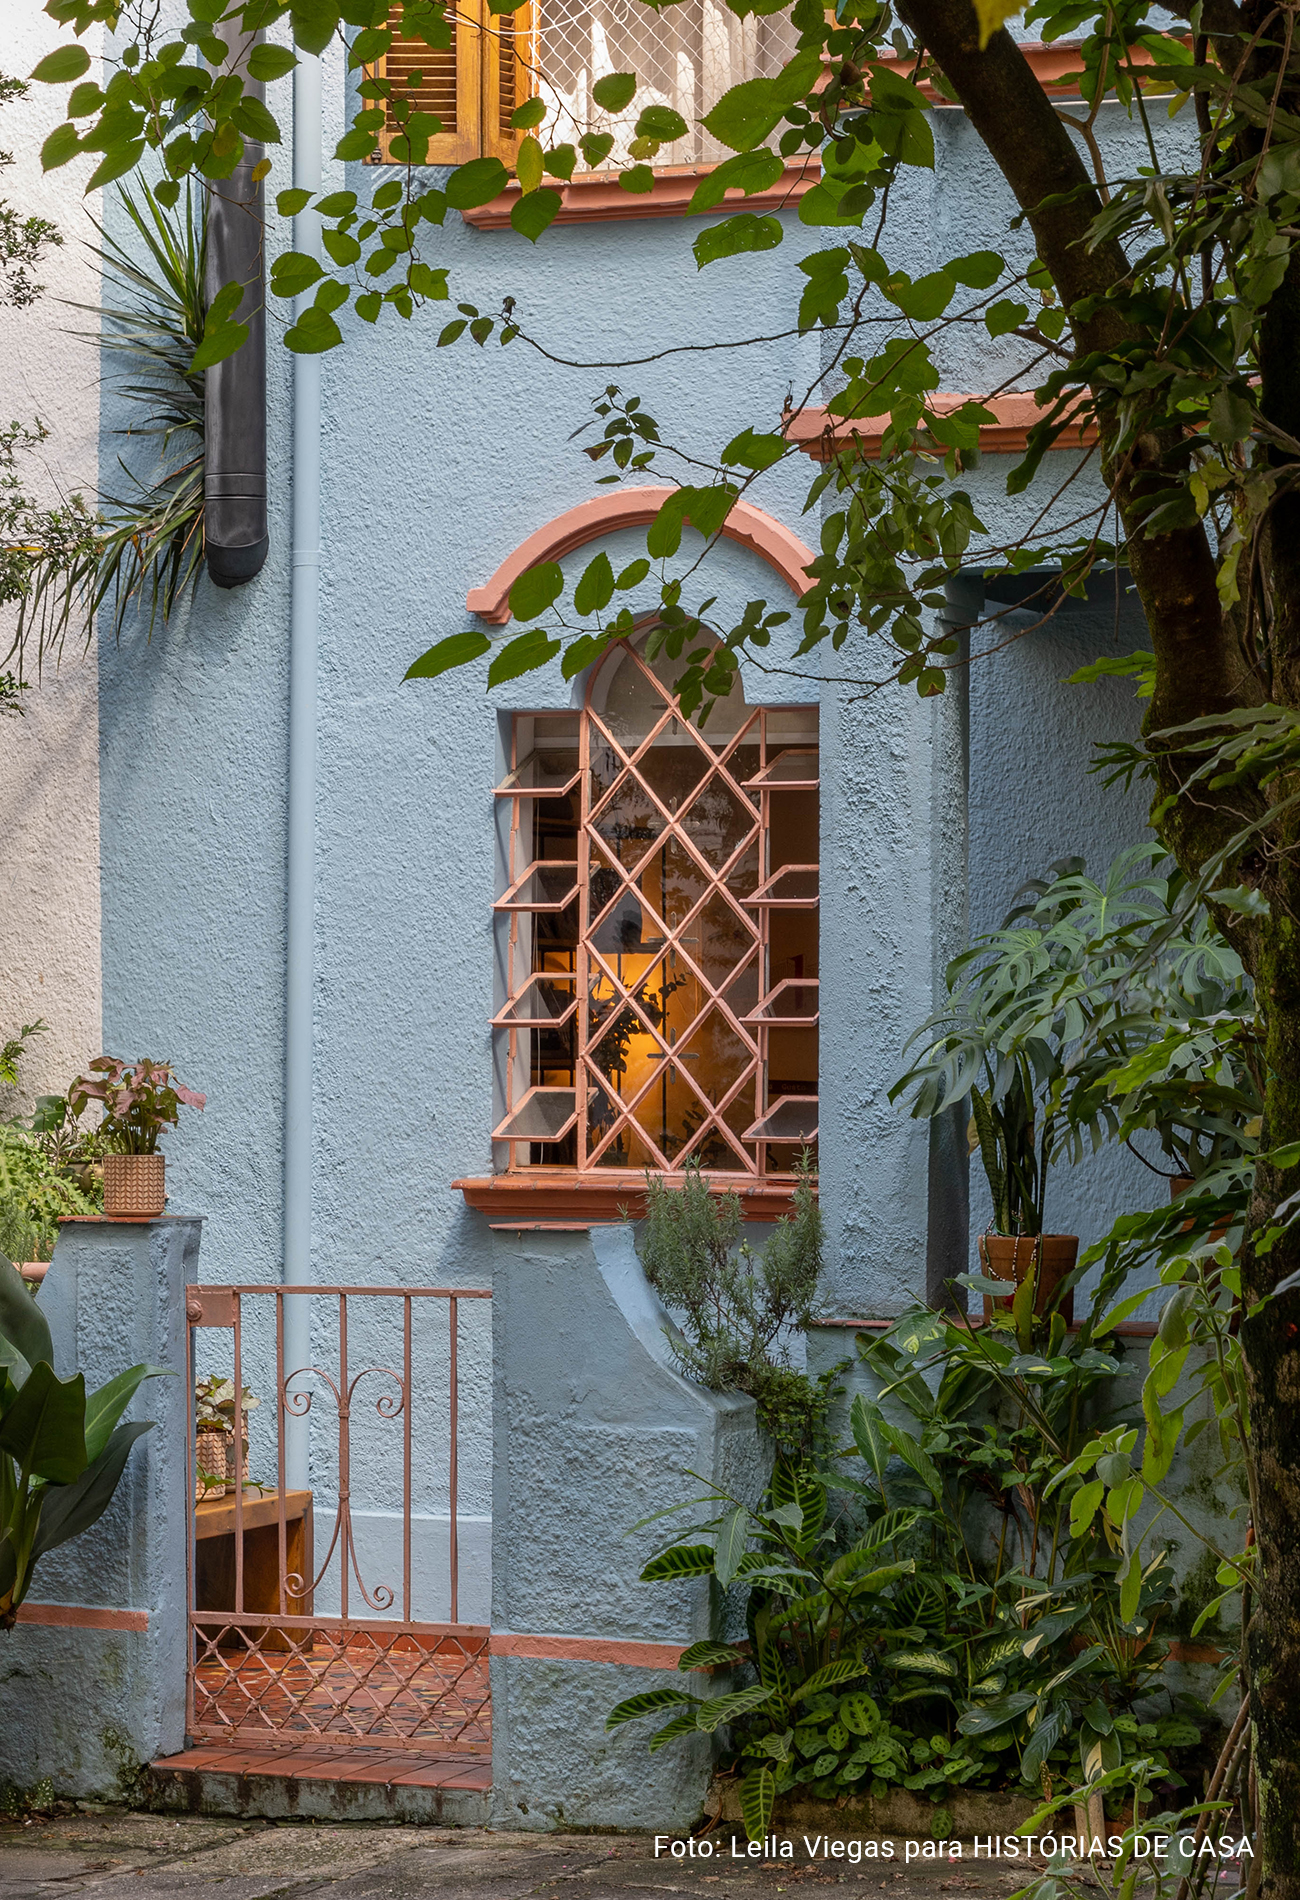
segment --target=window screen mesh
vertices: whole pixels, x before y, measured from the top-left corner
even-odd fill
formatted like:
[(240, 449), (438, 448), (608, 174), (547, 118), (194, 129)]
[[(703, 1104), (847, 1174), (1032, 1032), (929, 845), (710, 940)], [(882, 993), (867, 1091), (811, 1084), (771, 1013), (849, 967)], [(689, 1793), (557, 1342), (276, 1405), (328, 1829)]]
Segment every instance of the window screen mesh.
[[(539, 90), (549, 106), (542, 142), (571, 142), (585, 132), (613, 132), (616, 141), (609, 163), (626, 161), (637, 115), (649, 104), (664, 104), (678, 111), (688, 124), (687, 137), (659, 149), (656, 165), (715, 163), (731, 153), (707, 134), (698, 122), (727, 88), (748, 79), (776, 74), (794, 53), (797, 33), (787, 15), (740, 20), (714, 0), (685, 0), (658, 13), (640, 0), (541, 0), (538, 39)], [(592, 103), (592, 86), (611, 72), (634, 72), (639, 82), (637, 95), (626, 112), (612, 116)]]

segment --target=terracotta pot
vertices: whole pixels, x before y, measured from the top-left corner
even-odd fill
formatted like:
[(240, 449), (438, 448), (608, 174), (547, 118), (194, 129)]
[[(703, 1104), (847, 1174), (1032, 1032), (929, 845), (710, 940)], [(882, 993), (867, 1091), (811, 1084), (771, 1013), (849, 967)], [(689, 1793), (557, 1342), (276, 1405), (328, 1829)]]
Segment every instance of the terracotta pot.
[[(987, 1233), (979, 1236), (978, 1249), (981, 1263), (988, 1276), (1020, 1285), (1035, 1272), (1038, 1280), (1034, 1311), (1039, 1317), (1046, 1313), (1057, 1287), (1073, 1270), (1077, 1259), (1078, 1237), (1065, 1235), (1012, 1236)], [(984, 1295), (984, 1316), (989, 1319), (996, 1310), (1010, 1308), (1011, 1300)], [(1073, 1323), (1073, 1292), (1060, 1301), (1059, 1309), (1068, 1325)]]
[(42, 1283), (47, 1272), (49, 1263), (38, 1261), (18, 1263), (18, 1270), (23, 1278), (28, 1284), (38, 1286)]
[(110, 1154), (104, 1158), (104, 1208), (106, 1218), (147, 1218), (161, 1215), (165, 1205), (165, 1156), (159, 1153), (151, 1154)]

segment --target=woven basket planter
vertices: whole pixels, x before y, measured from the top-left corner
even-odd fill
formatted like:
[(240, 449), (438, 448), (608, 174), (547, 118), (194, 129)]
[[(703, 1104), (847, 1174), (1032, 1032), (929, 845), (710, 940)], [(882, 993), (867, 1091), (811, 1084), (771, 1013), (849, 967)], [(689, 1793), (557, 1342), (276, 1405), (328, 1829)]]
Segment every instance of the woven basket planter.
[(162, 1215), (165, 1205), (165, 1155), (155, 1154), (109, 1154), (103, 1161), (104, 1210), (106, 1218), (147, 1218)]
[(195, 1491), (196, 1501), (224, 1496), (228, 1487), (229, 1435), (223, 1432), (200, 1430), (196, 1436), (196, 1472)]

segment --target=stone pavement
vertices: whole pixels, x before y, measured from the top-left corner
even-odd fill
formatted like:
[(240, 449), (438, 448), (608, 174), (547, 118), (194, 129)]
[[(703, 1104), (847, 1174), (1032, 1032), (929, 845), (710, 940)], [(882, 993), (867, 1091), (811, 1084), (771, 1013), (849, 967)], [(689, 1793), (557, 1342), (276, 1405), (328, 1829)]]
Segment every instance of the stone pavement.
[(1005, 1900), (1036, 1871), (1022, 1862), (905, 1860), (901, 1841), (893, 1861), (809, 1860), (797, 1836), (795, 1861), (732, 1859), (730, 1833), (715, 1833), (713, 1860), (679, 1861), (655, 1852), (651, 1837), (504, 1834), (485, 1831), (306, 1822), (269, 1822), (87, 1811), (0, 1825), (0, 1900), (51, 1900), (60, 1895), (87, 1894), (98, 1900), (196, 1900), (213, 1892), (223, 1900), (272, 1900), (272, 1896), (322, 1896), (322, 1900), (566, 1900), (652, 1900), (653, 1896), (687, 1896), (689, 1900), (831, 1899), (829, 1886), (843, 1887), (845, 1900)]

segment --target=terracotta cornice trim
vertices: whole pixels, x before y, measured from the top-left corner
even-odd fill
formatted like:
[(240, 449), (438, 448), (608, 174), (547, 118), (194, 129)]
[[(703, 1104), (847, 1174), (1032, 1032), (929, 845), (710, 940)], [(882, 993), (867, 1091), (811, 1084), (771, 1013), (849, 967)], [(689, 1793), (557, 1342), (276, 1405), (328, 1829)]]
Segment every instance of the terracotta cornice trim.
[[(856, 441), (868, 459), (879, 459), (881, 440), (890, 420), (887, 415), (850, 419), (831, 416), (825, 408), (807, 408), (793, 417), (786, 432), (788, 439), (817, 461), (828, 461)], [(980, 427), (980, 448), (993, 453), (1024, 453), (1030, 431), (1043, 417), (1033, 394), (1009, 394), (989, 398), (946, 392), (930, 397), (930, 405), (939, 416), (950, 413), (969, 401), (978, 401), (996, 417), (996, 422)], [(1056, 446), (1071, 449), (1090, 446), (1099, 439), (1095, 425), (1089, 422), (1063, 432)]]
[[(697, 186), (715, 168), (710, 165), (658, 168), (650, 192), (634, 193), (622, 189), (618, 170), (583, 174), (564, 185), (553, 179), (547, 183), (560, 191), (561, 205), (554, 224), (619, 222), (684, 216)], [(770, 188), (747, 196), (733, 188), (710, 213), (695, 214), (725, 216), (739, 209), (765, 213), (796, 208), (801, 198), (821, 179), (820, 161), (815, 155), (787, 163), (781, 175)], [(509, 229), (511, 210), (522, 194), (515, 181), (487, 204), (461, 213), (465, 222), (481, 230)]]
[(17, 1623), (48, 1627), (93, 1629), (115, 1631), (147, 1631), (149, 1623), (149, 1611), (141, 1609), (121, 1609), (86, 1606), (24, 1602), (17, 1610)]
[(535, 1659), (585, 1661), (661, 1669), (675, 1669), (687, 1645), (678, 1643), (515, 1633), (494, 1631), (490, 1638), (490, 1653), (494, 1656), (510, 1656)]
[[(645, 1176), (615, 1174), (596, 1180), (571, 1174), (540, 1175), (520, 1172), (455, 1180), (450, 1184), (473, 1210), (487, 1215), (494, 1227), (533, 1230), (575, 1231), (590, 1225), (618, 1224), (626, 1214), (639, 1219), (645, 1212)], [(710, 1183), (717, 1195), (734, 1189), (739, 1195), (746, 1220), (775, 1221), (787, 1215), (793, 1202), (794, 1183), (755, 1183), (746, 1176), (714, 1176)]]
[[(492, 624), (504, 625), (510, 620), (509, 591), (517, 578), (538, 563), (555, 560), (582, 545), (623, 528), (647, 525), (676, 490), (665, 486), (633, 486), (589, 500), (546, 523), (506, 557), (488, 582), (467, 592), (466, 608)], [(735, 504), (721, 530), (722, 536), (750, 548), (770, 565), (798, 597), (812, 584), (804, 571), (815, 557), (799, 538), (771, 516), (743, 500)]]

